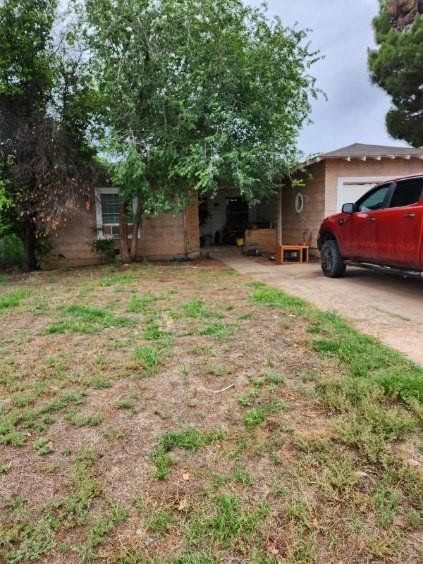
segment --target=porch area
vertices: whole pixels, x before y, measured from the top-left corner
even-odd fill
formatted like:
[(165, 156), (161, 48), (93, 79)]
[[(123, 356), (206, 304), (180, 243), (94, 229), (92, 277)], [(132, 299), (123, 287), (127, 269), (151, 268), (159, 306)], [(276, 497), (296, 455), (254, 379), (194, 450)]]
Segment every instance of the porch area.
[(237, 190), (221, 189), (214, 198), (204, 197), (199, 200), (199, 217), (200, 245), (201, 249), (224, 247), (242, 247), (245, 251), (257, 249), (262, 254), (274, 254), (280, 239), (279, 197), (277, 196), (254, 206), (250, 206)]

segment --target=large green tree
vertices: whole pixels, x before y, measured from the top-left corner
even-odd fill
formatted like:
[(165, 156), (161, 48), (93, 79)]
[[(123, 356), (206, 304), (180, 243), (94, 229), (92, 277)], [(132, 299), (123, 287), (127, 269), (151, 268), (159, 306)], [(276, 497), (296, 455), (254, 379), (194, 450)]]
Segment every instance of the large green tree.
[(0, 176), (3, 182), (3, 196), (9, 204), (0, 207), (0, 223), (19, 234), (24, 243), (26, 268), (31, 269), (37, 267), (37, 253), (46, 237), (57, 229), (75, 207), (88, 197), (92, 152), (86, 141), (86, 132), (92, 113), (92, 97), (89, 85), (89, 75), (84, 69), (83, 60), (75, 47), (72, 34), (63, 21), (60, 30), (55, 27), (57, 20), (57, 0), (4, 0), (0, 5)]
[(195, 193), (210, 193), (223, 186), (238, 188), (243, 196), (252, 203), (270, 195), (296, 160), (296, 142), (299, 129), (310, 112), (310, 96), (316, 95), (314, 79), (309, 75), (309, 68), (318, 56), (309, 50), (302, 31), (285, 28), (279, 19), (269, 20), (263, 10), (248, 7), (240, 0), (86, 0), (82, 17), (91, 57), (92, 70), (102, 102), (101, 120), (104, 130), (105, 150), (112, 159), (112, 177), (121, 194), (121, 253), (125, 261), (135, 257), (137, 236), (133, 238), (129, 249), (126, 228), (126, 207), (135, 197), (138, 204), (134, 216), (133, 235), (137, 233), (143, 216), (181, 209)]
[(416, 147), (423, 146), (423, 0), (381, 0), (379, 14), (373, 21), (378, 49), (369, 52), (369, 64), (372, 80), (384, 89), (391, 96), (393, 106), (387, 116), (387, 127), (390, 134), (395, 138), (404, 140)]

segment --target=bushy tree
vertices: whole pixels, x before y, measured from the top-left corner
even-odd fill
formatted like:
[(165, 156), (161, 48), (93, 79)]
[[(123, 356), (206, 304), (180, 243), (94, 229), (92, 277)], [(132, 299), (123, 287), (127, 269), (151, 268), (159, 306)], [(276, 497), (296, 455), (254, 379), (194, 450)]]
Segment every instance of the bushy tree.
[(224, 186), (238, 188), (243, 196), (252, 203), (270, 195), (296, 160), (296, 137), (310, 110), (310, 97), (316, 94), (313, 78), (309, 74), (309, 68), (317, 57), (304, 43), (305, 35), (302, 31), (285, 28), (279, 19), (269, 20), (263, 10), (248, 7), (240, 0), (86, 0), (81, 9), (87, 42), (91, 55), (91, 66), (101, 100), (101, 119), (104, 129), (105, 150), (114, 164), (111, 168), (114, 185), (119, 187), (122, 200), (121, 219), (121, 252), (124, 260), (135, 257), (137, 237), (133, 236), (130, 250), (125, 228), (128, 203), (138, 201), (132, 235), (138, 233), (142, 216), (180, 210), (195, 193), (211, 193)]
[(62, 24), (62, 34), (56, 34), (55, 26), (57, 11), (57, 0), (4, 0), (0, 6), (0, 175), (4, 181), (3, 194), (11, 204), (0, 209), (3, 218), (24, 240), (26, 268), (36, 268), (38, 241), (57, 229), (73, 209), (89, 196), (92, 152), (87, 143), (85, 133), (92, 111), (92, 92), (89, 88), (89, 75), (85, 72), (81, 57), (69, 44), (72, 36)]
[(416, 147), (423, 146), (423, 0), (381, 0), (379, 14), (373, 21), (378, 49), (369, 53), (369, 64), (372, 80), (381, 87), (391, 96), (393, 106), (387, 116), (387, 127), (390, 134), (395, 138), (404, 140)]

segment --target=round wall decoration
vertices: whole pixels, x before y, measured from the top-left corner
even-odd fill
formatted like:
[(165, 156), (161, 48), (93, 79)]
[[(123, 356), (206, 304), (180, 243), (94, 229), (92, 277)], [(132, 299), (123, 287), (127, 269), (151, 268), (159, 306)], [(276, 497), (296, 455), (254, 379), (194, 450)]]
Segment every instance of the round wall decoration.
[(305, 203), (303, 194), (300, 192), (298, 192), (295, 198), (295, 209), (298, 214), (302, 213), (304, 209), (304, 203)]

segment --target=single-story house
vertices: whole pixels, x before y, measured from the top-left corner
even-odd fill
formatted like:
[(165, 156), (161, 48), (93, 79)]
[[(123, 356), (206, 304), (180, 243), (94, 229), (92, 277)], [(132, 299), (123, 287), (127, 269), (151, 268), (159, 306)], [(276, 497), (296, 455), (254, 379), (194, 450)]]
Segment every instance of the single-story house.
[[(301, 185), (287, 180), (276, 197), (253, 207), (249, 206), (236, 190), (221, 189), (216, 196), (193, 201), (179, 214), (163, 214), (157, 217), (145, 219), (138, 247), (139, 256), (154, 260), (164, 260), (184, 256), (194, 258), (199, 256), (201, 247), (213, 245), (235, 245), (242, 238), (247, 246), (271, 253), (275, 252), (277, 244), (299, 244), (308, 238), (312, 248), (317, 248), (317, 235), (322, 220), (327, 216), (341, 210), (343, 203), (355, 201), (375, 184), (394, 178), (423, 172), (423, 149), (418, 149), (358, 144), (354, 144), (331, 152), (322, 154), (305, 163), (302, 171), (298, 173), (296, 180), (302, 180)], [(117, 188), (105, 187), (96, 189), (92, 204), (81, 208), (76, 211), (53, 239), (50, 264), (75, 266), (99, 263), (100, 258), (93, 248), (93, 244), (97, 238), (118, 238), (119, 210), (119, 200)]]

